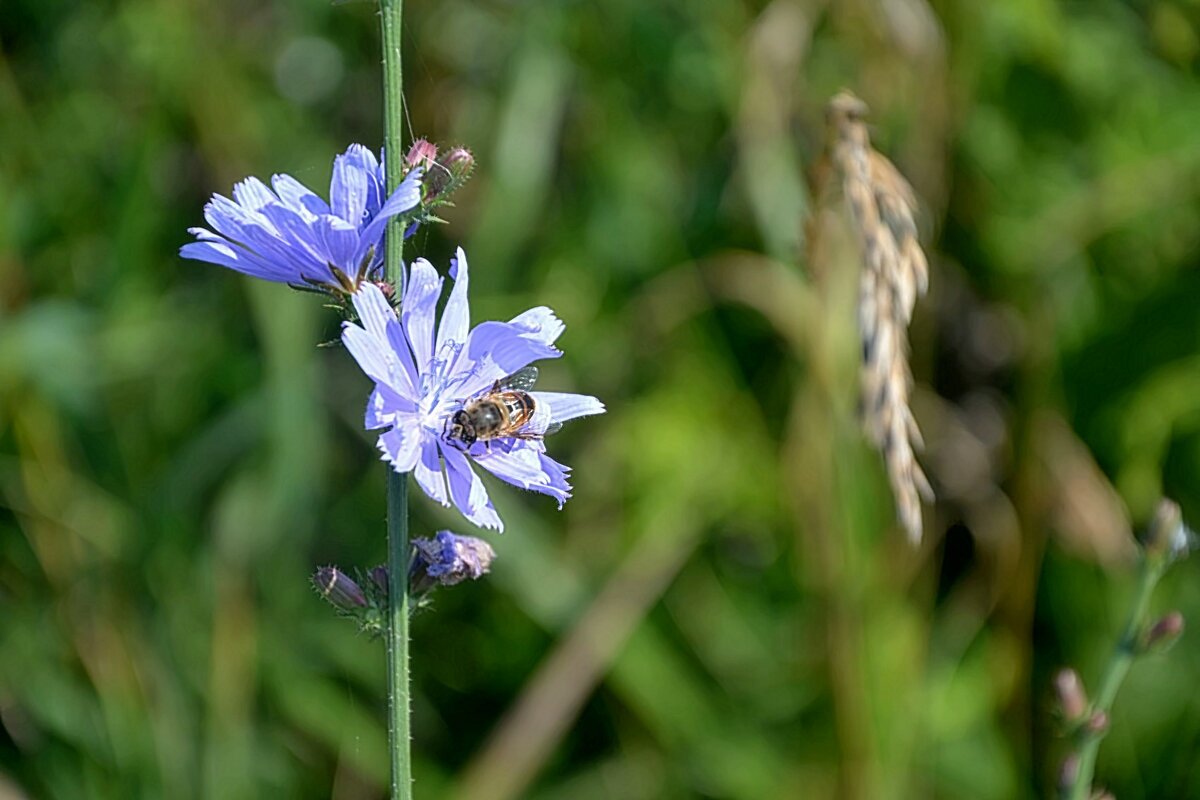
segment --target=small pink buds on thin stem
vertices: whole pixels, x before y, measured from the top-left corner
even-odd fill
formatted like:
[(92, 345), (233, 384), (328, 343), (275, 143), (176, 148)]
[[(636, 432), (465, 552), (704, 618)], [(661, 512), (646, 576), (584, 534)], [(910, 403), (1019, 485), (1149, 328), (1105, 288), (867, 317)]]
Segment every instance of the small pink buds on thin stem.
[(448, 152), (442, 162), (453, 176), (460, 179), (464, 178), (472, 172), (474, 167), (475, 161), (473, 154), (467, 149), (462, 147), (455, 147)]
[(410, 168), (419, 166), (428, 170), (435, 163), (437, 156), (437, 147), (424, 138), (421, 138), (416, 140), (410, 148), (406, 156), (405, 161)]
[(1104, 711), (1098, 711), (1087, 720), (1084, 726), (1084, 730), (1092, 736), (1098, 737), (1104, 735), (1108, 730), (1110, 722), (1108, 714)]
[(1174, 501), (1164, 498), (1158, 504), (1154, 517), (1143, 538), (1142, 544), (1147, 557), (1163, 563), (1169, 563), (1184, 557), (1196, 546), (1196, 535), (1184, 524), (1180, 507)]
[(1054, 680), (1054, 686), (1059, 707), (1065, 722), (1069, 725), (1073, 725), (1083, 719), (1088, 709), (1088, 699), (1081, 680), (1077, 672), (1069, 668), (1064, 668), (1057, 673)]
[(1146, 630), (1141, 644), (1143, 651), (1163, 652), (1171, 647), (1182, 635), (1185, 625), (1182, 613), (1178, 611), (1173, 611), (1166, 614)]

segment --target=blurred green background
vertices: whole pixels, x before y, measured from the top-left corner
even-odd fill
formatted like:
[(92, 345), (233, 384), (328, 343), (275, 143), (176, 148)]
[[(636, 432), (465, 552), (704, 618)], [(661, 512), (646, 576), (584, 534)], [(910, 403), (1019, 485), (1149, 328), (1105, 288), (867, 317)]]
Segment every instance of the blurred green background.
[[(443, 267), (459, 242), (471, 256), (474, 319), (502, 318), (544, 302), (566, 319), (565, 358), (543, 369), (542, 387), (599, 394), (610, 413), (572, 425), (554, 440), (554, 455), (575, 467), (576, 496), (560, 514), (549, 499), (489, 483), (510, 531), (489, 538), (500, 555), (490, 579), (447, 592), (413, 626), (417, 792), (423, 798), (1019, 798), (1051, 795), (1064, 744), (1056, 736), (1049, 677), (1067, 663), (1094, 683), (1122, 623), (1131, 590), (1130, 537), (1164, 492), (1200, 515), (1200, 4), (1192, 0), (1113, 2), (603, 0), (409, 0), (405, 27), (407, 106), (417, 134), (474, 148), (480, 165), (445, 226), (419, 234), (415, 247)], [(369, 384), (340, 349), (313, 346), (337, 335), (337, 320), (314, 299), (176, 257), (206, 198), (244, 176), (288, 172), (316, 188), (327, 186), (332, 156), (354, 140), (377, 147), (382, 137), (377, 15), (369, 3), (224, 0), (4, 0), (0, 12), (0, 798), (382, 798), (387, 777), (382, 649), (331, 614), (307, 585), (316, 565), (368, 566), (383, 560), (383, 470), (359, 421)], [(902, 168), (923, 200), (933, 286), (913, 322), (914, 407), (928, 443), (922, 458), (938, 495), (919, 551), (903, 542), (879, 459), (864, 444), (854, 416), (854, 311), (804, 263), (804, 229), (828, 96), (846, 86), (869, 102), (874, 142)], [(1139, 661), (1118, 698), (1098, 777), (1122, 799), (1200, 797), (1200, 636), (1189, 633), (1172, 653)], [(1161, 586), (1154, 605), (1200, 619), (1198, 564), (1185, 562)], [(419, 497), (414, 530), (468, 526)], [(855, 280), (849, 264), (828, 285)]]

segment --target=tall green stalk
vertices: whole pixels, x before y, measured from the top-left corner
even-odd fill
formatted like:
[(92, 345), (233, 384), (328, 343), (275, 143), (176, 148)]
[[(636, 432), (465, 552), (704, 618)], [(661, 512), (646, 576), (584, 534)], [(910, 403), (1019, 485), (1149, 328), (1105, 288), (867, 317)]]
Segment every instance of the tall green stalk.
[[(1165, 571), (1166, 561), (1162, 556), (1143, 556), (1138, 584), (1129, 620), (1104, 672), (1091, 712), (1092, 717), (1102, 713), (1105, 720), (1110, 714), (1117, 693), (1139, 651), (1141, 638), (1147, 628), (1150, 599), (1157, 584)], [(1066, 800), (1088, 800), (1092, 793), (1092, 783), (1100, 745), (1108, 725), (1102, 725), (1096, 730), (1090, 730), (1085, 726), (1080, 732), (1082, 740), (1078, 750), (1078, 766), (1072, 781), (1064, 794)]]
[(1194, 536), (1183, 524), (1180, 507), (1172, 501), (1164, 499), (1159, 502), (1155, 515), (1142, 540), (1140, 572), (1137, 588), (1127, 624), (1103, 674), (1094, 702), (1084, 711), (1079, 707), (1086, 704), (1086, 697), (1078, 687), (1073, 699), (1063, 692), (1059, 701), (1075, 728), (1076, 752), (1064, 765), (1062, 793), (1064, 800), (1089, 800), (1094, 791), (1092, 785), (1100, 743), (1107, 731), (1114, 700), (1136, 657), (1143, 653), (1168, 645), (1182, 632), (1183, 618), (1177, 611), (1169, 614), (1152, 627), (1148, 618), (1151, 596), (1167, 568), (1195, 547)]
[[(407, 503), (407, 474), (397, 474), (389, 465), (387, 483), (387, 520), (389, 595), (389, 617), (387, 639), (387, 664), (389, 707), (389, 741), (391, 757), (391, 800), (412, 800), (412, 784), (410, 741), (410, 709), (408, 609), (407, 577), (409, 566), (409, 545)], [(403, 177), (403, 113), (401, 43), (402, 0), (380, 0), (384, 78), (384, 146), (386, 166), (386, 188), (389, 195), (397, 188)], [(400, 292), (403, 282), (403, 228), (394, 217), (388, 224), (386, 239), (385, 266), (387, 281)]]
[(412, 782), (410, 746), (410, 711), (408, 609), (407, 579), (409, 551), (407, 504), (407, 475), (397, 473), (388, 466), (387, 489), (388, 569), (389, 579), (389, 620), (387, 642), (387, 662), (389, 705), (389, 741), (391, 756), (391, 800), (412, 800)]

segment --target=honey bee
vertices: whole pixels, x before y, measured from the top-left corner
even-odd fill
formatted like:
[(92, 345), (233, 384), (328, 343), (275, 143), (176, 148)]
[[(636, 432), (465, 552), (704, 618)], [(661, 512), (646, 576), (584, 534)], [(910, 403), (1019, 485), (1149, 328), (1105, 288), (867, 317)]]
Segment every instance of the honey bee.
[(450, 417), (446, 426), (445, 435), (448, 440), (469, 448), (477, 442), (489, 443), (499, 438), (538, 439), (557, 430), (562, 425), (551, 423), (544, 432), (522, 431), (533, 419), (539, 407), (530, 392), (537, 378), (539, 369), (530, 365), (513, 374), (499, 380), (487, 391), (470, 400)]

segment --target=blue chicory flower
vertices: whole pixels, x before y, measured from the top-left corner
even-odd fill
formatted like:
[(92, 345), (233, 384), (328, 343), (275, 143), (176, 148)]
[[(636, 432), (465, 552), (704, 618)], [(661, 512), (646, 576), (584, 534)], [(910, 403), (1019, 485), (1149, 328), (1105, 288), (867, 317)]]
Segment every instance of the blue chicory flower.
[(385, 197), (385, 176), (382, 164), (367, 147), (355, 144), (335, 159), (328, 203), (289, 175), (274, 175), (272, 189), (253, 176), (234, 186), (233, 200), (216, 194), (205, 207), (205, 218), (213, 230), (197, 227), (188, 230), (199, 240), (182, 246), (180, 256), (224, 266), (251, 276), (305, 288), (316, 288), (336, 294), (353, 292), (365, 281), (378, 279), (384, 256), (382, 244), (387, 220), (415, 208), (421, 201), (421, 168), (413, 168), (390, 197)]
[(351, 297), (362, 325), (346, 322), (342, 337), (347, 348), (376, 386), (367, 405), (366, 429), (390, 428), (378, 438), (378, 448), (399, 473), (411, 472), (425, 493), (446, 507), (452, 503), (474, 524), (503, 531), (503, 524), (472, 465), (472, 461), (508, 483), (555, 497), (560, 507), (570, 495), (569, 468), (548, 457), (540, 435), (550, 426), (582, 416), (605, 412), (599, 399), (582, 394), (530, 391), (537, 411), (518, 435), (465, 446), (447, 436), (447, 420), (470, 401), (491, 389), (495, 382), (539, 360), (563, 355), (553, 344), (566, 327), (547, 307), (532, 308), (507, 322), (489, 321), (469, 329), (467, 259), (460, 247), (450, 270), (455, 283), (437, 325), (436, 307), (444, 282), (427, 260), (419, 259), (412, 264), (399, 318), (379, 288), (367, 282)]

